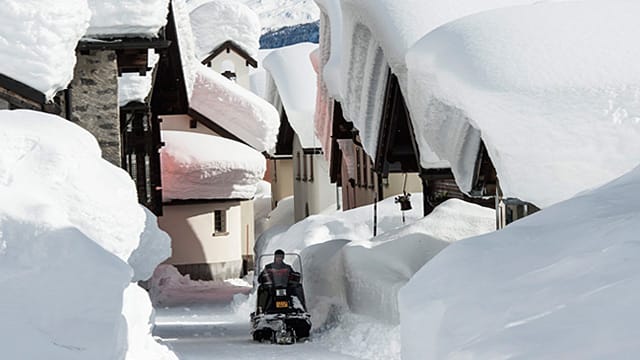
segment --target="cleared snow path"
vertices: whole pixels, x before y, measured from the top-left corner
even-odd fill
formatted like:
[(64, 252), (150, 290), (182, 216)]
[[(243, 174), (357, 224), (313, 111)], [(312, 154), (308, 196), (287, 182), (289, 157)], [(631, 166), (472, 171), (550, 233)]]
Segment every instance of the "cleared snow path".
[[(164, 307), (157, 308), (154, 334), (160, 342), (170, 347), (181, 360), (218, 359), (298, 359), (302, 358), (306, 360), (351, 359), (355, 358), (326, 350), (326, 344), (314, 341), (313, 334), (307, 342), (291, 345), (274, 345), (267, 343), (260, 343), (252, 341), (249, 332), (249, 316), (234, 310), (230, 298), (226, 296), (205, 305), (201, 304), (195, 305)], [(239, 288), (238, 293), (247, 293)]]

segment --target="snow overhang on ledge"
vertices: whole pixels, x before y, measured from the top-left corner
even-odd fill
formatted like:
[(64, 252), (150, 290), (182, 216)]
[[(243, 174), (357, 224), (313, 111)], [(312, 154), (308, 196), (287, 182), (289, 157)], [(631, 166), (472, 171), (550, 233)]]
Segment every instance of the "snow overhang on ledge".
[(163, 201), (195, 199), (250, 199), (254, 196), (258, 182), (262, 179), (266, 170), (266, 160), (262, 154), (243, 144), (222, 137), (192, 132), (163, 130), (162, 138), (166, 145), (162, 148), (161, 153), (163, 193)]
[(281, 100), (290, 125), (297, 135), (303, 148), (311, 149), (320, 147), (319, 139), (315, 136), (313, 122), (316, 100), (317, 81), (316, 74), (311, 63), (310, 54), (317, 48), (317, 44), (309, 43), (301, 43), (273, 50), (263, 61), (263, 66), (270, 74)]
[(88, 0), (92, 15), (90, 25), (88, 30), (86, 36), (90, 38), (111, 38), (134, 37), (156, 37), (161, 28), (166, 24), (169, 4), (169, 0)]
[(640, 13), (640, 3), (618, 0), (604, 3), (594, 1), (549, 3), (500, 9), (473, 15), (438, 28), (419, 41), (407, 55), (409, 74), (409, 103), (420, 147), (427, 143), (443, 158), (450, 162), (457, 182), (464, 191), (470, 191), (473, 173), (469, 165), (476, 157), (481, 139), (495, 167), (504, 196), (516, 198), (544, 207), (568, 198), (582, 191), (602, 184), (627, 172), (640, 162), (640, 69), (637, 65), (640, 47), (634, 36), (640, 29), (634, 15)]
[(85, 2), (78, 2), (74, 0), (59, 0), (53, 7), (49, 2), (41, 1), (20, 2), (13, 0), (9, 0), (0, 7), (0, 44), (0, 74), (30, 87), (44, 94), (46, 102), (51, 100), (59, 90), (66, 88), (72, 79), (74, 67), (76, 62), (75, 49), (78, 42), (87, 30), (91, 14)]
[(278, 112), (273, 106), (263, 99), (203, 65), (199, 64), (192, 97), (190, 103), (190, 107), (253, 148), (260, 152), (270, 152), (275, 146), (280, 123)]

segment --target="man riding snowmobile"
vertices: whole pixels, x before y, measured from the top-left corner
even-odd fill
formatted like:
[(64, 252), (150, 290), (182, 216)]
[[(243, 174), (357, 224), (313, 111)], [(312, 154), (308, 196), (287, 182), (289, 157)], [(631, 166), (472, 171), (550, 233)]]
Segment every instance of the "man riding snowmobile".
[[(279, 249), (274, 252), (274, 261), (266, 266), (258, 277), (259, 285), (257, 292), (257, 311), (251, 314), (252, 332), (253, 338), (258, 341), (268, 339), (279, 344), (290, 344), (301, 338), (309, 337), (310, 324), (310, 316), (307, 312), (302, 284), (302, 277), (300, 272), (296, 272), (292, 267), (284, 262), (285, 252)], [(288, 254), (296, 256), (300, 257), (296, 254)]]

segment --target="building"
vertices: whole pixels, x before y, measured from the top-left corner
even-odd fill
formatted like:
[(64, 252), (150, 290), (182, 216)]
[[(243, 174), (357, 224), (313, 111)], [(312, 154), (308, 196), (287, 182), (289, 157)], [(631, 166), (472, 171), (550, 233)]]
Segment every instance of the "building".
[[(171, 43), (165, 56), (161, 56), (157, 65), (155, 85), (151, 97), (152, 113), (157, 115), (161, 122), (163, 134), (199, 136), (202, 144), (210, 144), (209, 149), (203, 146), (197, 151), (183, 147), (186, 151), (181, 155), (175, 152), (177, 147), (161, 151), (172, 153), (175, 158), (199, 155), (203, 156), (218, 157), (216, 162), (207, 157), (207, 163), (212, 164), (202, 176), (211, 178), (207, 182), (198, 186), (201, 191), (194, 193), (182, 191), (173, 196), (170, 189), (163, 185), (163, 208), (165, 213), (159, 219), (160, 227), (172, 235), (174, 254), (167, 262), (176, 265), (181, 272), (190, 274), (193, 278), (204, 279), (236, 277), (252, 266), (253, 258), (254, 226), (252, 197), (256, 189), (243, 191), (240, 195), (236, 192), (221, 193), (223, 185), (228, 184), (230, 180), (214, 166), (229, 167), (221, 161), (232, 154), (228, 150), (214, 145), (218, 143), (250, 148), (253, 154), (258, 154), (264, 166), (265, 159), (261, 153), (272, 148), (275, 144), (278, 121), (277, 111), (268, 103), (251, 92), (202, 64), (195, 54), (195, 39), (189, 23), (188, 9), (184, 4), (176, 2), (172, 7), (165, 35)], [(163, 179), (172, 178), (168, 165), (163, 162)], [(169, 141), (163, 138), (163, 142), (170, 146)], [(187, 171), (192, 174), (199, 172)]]
[(317, 214), (328, 209), (336, 209), (337, 188), (330, 183), (328, 164), (324, 158), (320, 143), (315, 134), (313, 125), (316, 97), (316, 74), (311, 63), (311, 55), (318, 45), (310, 43), (300, 43), (274, 50), (264, 58), (263, 65), (267, 72), (266, 94), (270, 102), (279, 110), (281, 123), (275, 153), (269, 155), (269, 172), (272, 182), (273, 199), (280, 199), (284, 191), (280, 190), (283, 185), (293, 184), (293, 188), (295, 221), (299, 221), (312, 214)]

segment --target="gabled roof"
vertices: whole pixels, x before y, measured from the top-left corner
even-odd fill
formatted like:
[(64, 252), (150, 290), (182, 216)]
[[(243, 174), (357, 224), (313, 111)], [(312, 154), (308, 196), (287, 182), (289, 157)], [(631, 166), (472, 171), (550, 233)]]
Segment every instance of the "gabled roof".
[(220, 54), (223, 52), (228, 52), (233, 51), (245, 59), (247, 66), (251, 66), (257, 69), (257, 60), (252, 57), (243, 49), (237, 44), (231, 40), (228, 40), (213, 50), (209, 56), (202, 60), (202, 64), (206, 64), (210, 62)]

